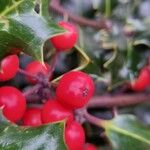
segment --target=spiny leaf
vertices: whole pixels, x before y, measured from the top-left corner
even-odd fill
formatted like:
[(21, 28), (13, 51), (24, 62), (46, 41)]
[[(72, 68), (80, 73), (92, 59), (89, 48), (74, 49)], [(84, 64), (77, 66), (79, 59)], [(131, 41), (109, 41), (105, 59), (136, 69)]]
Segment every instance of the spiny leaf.
[(49, 12), (48, 13), (49, 4), (49, 0), (41, 0), (40, 5), (40, 11), (41, 9), (40, 13), (44, 18), (49, 19), (50, 19)]
[(1, 18), (14, 14), (19, 14), (27, 12), (30, 13), (28, 12), (33, 11), (35, 6), (36, 0), (0, 0), (0, 5), (1, 3), (0, 8), (0, 18)]
[[(72, 70), (76, 71), (84, 69), (91, 61), (90, 59), (84, 51), (84, 50), (79, 47), (80, 46), (75, 45), (74, 47), (77, 52), (78, 52), (79, 60), (79, 66), (78, 66)], [(52, 82), (54, 83), (58, 81), (62, 76), (59, 76), (59, 77), (53, 80)]]
[(150, 146), (150, 127), (147, 127), (141, 124), (140, 123), (136, 118), (135, 116), (131, 115), (120, 115), (113, 119), (113, 120), (106, 122), (105, 126), (104, 124), (106, 130), (106, 134), (111, 142), (114, 149), (115, 150), (149, 150)]
[[(64, 32), (64, 30), (55, 24), (52, 20), (48, 20), (39, 14), (37, 14), (34, 10), (36, 0), (19, 0), (13, 1), (9, 0), (4, 5), (2, 1), (3, 8), (1, 5), (0, 22), (0, 59), (6, 55), (10, 52), (13, 47), (18, 48), (25, 53), (32, 56), (34, 58), (38, 60), (43, 61), (43, 47), (46, 41), (53, 36)], [(48, 12), (48, 8), (44, 11)]]
[(66, 147), (63, 140), (64, 122), (60, 122), (52, 124), (43, 125), (35, 128), (36, 127), (20, 127), (16, 125), (11, 123), (4, 118), (0, 112), (0, 149), (5, 150), (61, 150), (66, 150)]

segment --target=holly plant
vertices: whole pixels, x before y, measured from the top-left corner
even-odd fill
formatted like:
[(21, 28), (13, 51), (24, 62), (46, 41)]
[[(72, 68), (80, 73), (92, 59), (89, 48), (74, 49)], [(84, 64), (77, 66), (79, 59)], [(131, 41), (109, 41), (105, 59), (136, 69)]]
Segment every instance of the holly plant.
[[(107, 0), (103, 2), (98, 1), (90, 2), (89, 7), (83, 9), (78, 16), (69, 10), (65, 9), (67, 3), (73, 8), (77, 9), (76, 4), (72, 5), (65, 1), (53, 0), (0, 0), (0, 149), (3, 150), (99, 150), (150, 150), (150, 126), (140, 119), (132, 110), (137, 110), (135, 105), (149, 101), (150, 99), (149, 89), (150, 85), (150, 63), (149, 42), (147, 37), (141, 37), (145, 35), (149, 36), (149, 30), (145, 32), (148, 27), (148, 20), (143, 21), (144, 27), (139, 29), (134, 19), (125, 14), (118, 14), (119, 10), (124, 11), (129, 7), (133, 14), (139, 5), (135, 2), (124, 2)], [(85, 18), (85, 12), (93, 17), (99, 15), (98, 12), (103, 13), (100, 21), (91, 18), (87, 15)], [(134, 50), (144, 48), (143, 52)], [(87, 6), (87, 2), (83, 1), (83, 5)], [(58, 13), (54, 15), (53, 11)], [(128, 106), (128, 110), (124, 108)], [(131, 10), (130, 6), (133, 6)]]

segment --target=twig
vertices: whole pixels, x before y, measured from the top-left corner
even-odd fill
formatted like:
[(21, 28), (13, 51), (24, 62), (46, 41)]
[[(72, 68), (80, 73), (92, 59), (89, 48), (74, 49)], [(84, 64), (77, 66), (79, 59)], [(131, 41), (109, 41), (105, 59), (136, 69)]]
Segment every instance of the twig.
[(22, 74), (27, 77), (34, 79), (37, 83), (42, 85), (47, 86), (49, 85), (49, 79), (45, 77), (47, 77), (47, 76), (41, 73), (37, 74), (38, 75), (34, 75), (30, 73), (28, 73), (28, 72), (24, 70), (19, 68), (18, 73)]
[(37, 93), (42, 86), (40, 85), (42, 84), (38, 84), (29, 88), (25, 91), (24, 90), (23, 95), (27, 98), (31, 95), (36, 94), (37, 94)]
[(24, 70), (19, 68), (18, 73), (22, 74), (26, 76), (34, 79), (38, 81), (39, 81), (39, 78), (36, 76), (31, 74)]
[(111, 107), (120, 106), (118, 107), (129, 106), (139, 104), (145, 102), (150, 102), (150, 94), (142, 93), (140, 94), (125, 94), (121, 95), (109, 96), (97, 96), (92, 98), (89, 102), (87, 106), (89, 108), (105, 107)]
[(58, 13), (63, 15), (67, 14), (70, 19), (79, 24), (83, 26), (88, 26), (92, 27), (96, 29), (109, 29), (110, 27), (110, 25), (108, 21), (104, 20), (99, 21), (95, 20), (88, 19), (84, 17), (75, 15), (69, 11), (67, 11), (62, 5), (61, 7), (60, 0), (52, 0), (50, 4), (50, 8), (55, 11), (58, 12)]
[(51, 80), (53, 73), (55, 69), (58, 58), (59, 54), (60, 53), (56, 51), (53, 57), (52, 56), (51, 67), (49, 74), (47, 76), (49, 81), (50, 80)]
[(118, 110), (116, 106), (115, 105), (112, 109), (113, 117), (116, 117), (118, 114)]

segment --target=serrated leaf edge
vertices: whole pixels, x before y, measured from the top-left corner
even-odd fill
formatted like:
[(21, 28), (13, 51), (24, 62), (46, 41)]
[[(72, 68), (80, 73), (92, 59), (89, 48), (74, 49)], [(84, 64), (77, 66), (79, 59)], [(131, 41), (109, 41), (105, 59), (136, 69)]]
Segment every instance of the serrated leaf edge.
[[(85, 61), (84, 64), (79, 65), (79, 66), (74, 69), (70, 70), (71, 71), (78, 71), (83, 69), (91, 62), (92, 62), (85, 52), (78, 46), (76, 44), (74, 47), (76, 51), (78, 51), (81, 56), (82, 56)], [(51, 83), (55, 83), (59, 81), (62, 77), (64, 75), (62, 75), (57, 78), (51, 81)]]
[(108, 68), (109, 65), (114, 61), (117, 56), (118, 51), (117, 50), (115, 47), (113, 50), (113, 54), (109, 60), (105, 62), (103, 66), (105, 67), (103, 68)]

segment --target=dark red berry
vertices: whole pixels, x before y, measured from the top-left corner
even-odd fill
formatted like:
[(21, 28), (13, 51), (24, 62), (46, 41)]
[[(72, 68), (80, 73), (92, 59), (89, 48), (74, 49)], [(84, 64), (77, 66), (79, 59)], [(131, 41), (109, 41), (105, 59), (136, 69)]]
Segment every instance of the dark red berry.
[[(26, 66), (25, 71), (31, 74), (37, 76), (35, 75), (41, 74), (46, 75), (50, 72), (50, 68), (49, 64), (45, 63), (44, 66), (41, 62), (37, 61), (33, 61), (31, 62)], [(37, 81), (34, 79), (30, 77), (31, 78), (28, 77), (27, 79), (30, 83), (35, 84)]]
[(50, 123), (66, 119), (67, 120), (67, 124), (68, 123), (72, 122), (73, 118), (73, 116), (72, 112), (64, 108), (61, 104), (54, 100), (48, 100), (44, 105), (42, 111), (42, 119), (43, 123)]
[(6, 81), (12, 79), (16, 74), (19, 68), (19, 60), (17, 55), (10, 55), (6, 57), (1, 61), (0, 68), (0, 81)]
[(83, 150), (97, 150), (96, 146), (90, 143), (86, 143), (84, 146)]
[(74, 121), (73, 122), (67, 125), (65, 131), (65, 139), (68, 149), (69, 150), (78, 150), (82, 149), (85, 142), (85, 135), (84, 130), (80, 124), (78, 122)]
[(61, 51), (63, 51), (71, 49), (75, 44), (77, 40), (78, 36), (78, 32), (75, 26), (72, 24), (68, 22), (61, 21), (60, 20), (59, 25), (62, 27), (67, 31), (64, 34), (58, 35), (55, 36), (50, 39), (51, 42), (56, 49), (56, 50)]
[(132, 82), (132, 86), (131, 84), (133, 90), (136, 91), (141, 91), (145, 90), (149, 85), (150, 87), (150, 67), (146, 67), (148, 66), (144, 67), (140, 72), (138, 78), (134, 81)]
[(0, 107), (4, 108), (3, 109), (3, 113), (6, 118), (13, 122), (17, 121), (23, 117), (21, 116), (23, 116), (26, 109), (26, 102), (25, 98), (21, 92), (17, 89), (13, 87), (9, 86), (4, 86), (0, 88)]
[(72, 71), (63, 75), (63, 76), (59, 82), (58, 86), (56, 90), (56, 92), (57, 100), (65, 106), (66, 106), (71, 109), (79, 108), (84, 106), (89, 100), (92, 96), (94, 92), (94, 84), (92, 78), (88, 75), (87, 74), (80, 71)]
[(28, 108), (25, 113), (23, 117), (23, 125), (28, 126), (38, 126), (42, 125), (41, 110), (41, 108), (36, 108), (32, 107), (34, 108)]

